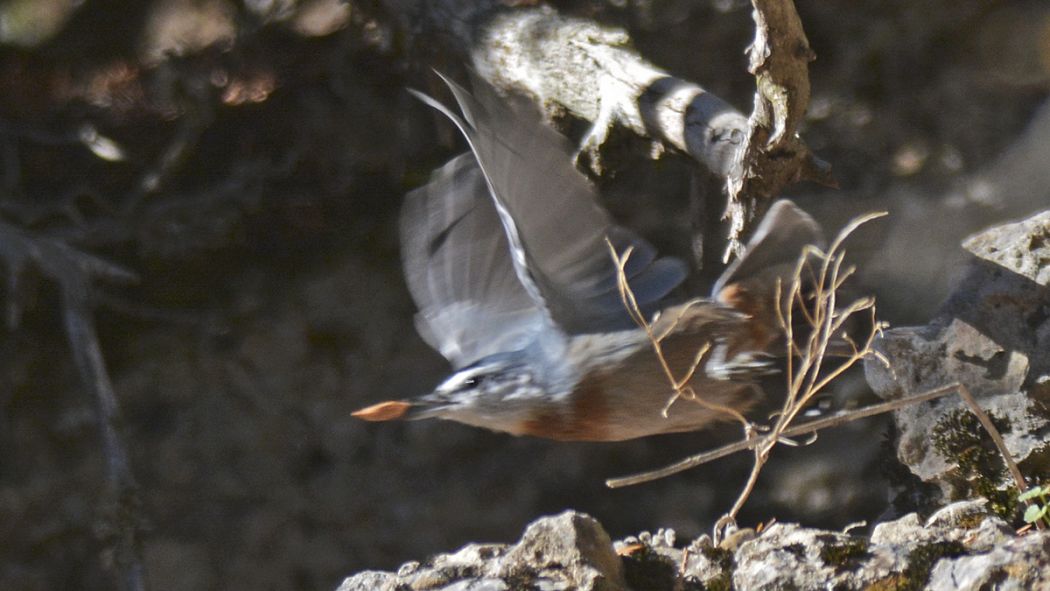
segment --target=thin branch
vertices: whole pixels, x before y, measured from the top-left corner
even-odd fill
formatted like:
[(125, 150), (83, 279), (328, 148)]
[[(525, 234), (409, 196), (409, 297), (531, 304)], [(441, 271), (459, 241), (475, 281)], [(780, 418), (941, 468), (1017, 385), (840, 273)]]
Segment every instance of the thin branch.
[(147, 588), (139, 533), (142, 526), (141, 505), (126, 446), (121, 435), (119, 405), (106, 369), (92, 314), (83, 294), (67, 288), (63, 290), (63, 315), (67, 338), (81, 380), (94, 399), (107, 470), (108, 499), (104, 506), (107, 522), (106, 541), (113, 545), (115, 563), (122, 580), (121, 588), (130, 591), (141, 591)]
[[(864, 418), (892, 411), (941, 397), (956, 391), (957, 385), (953, 384), (908, 397), (872, 405), (859, 409), (844, 411), (787, 428), (779, 436), (789, 438), (796, 437), (835, 427)], [(748, 440), (742, 440), (686, 458), (680, 461), (658, 469), (622, 477), (608, 479), (605, 484), (611, 488), (619, 488), (657, 480), (684, 471), (739, 452), (757, 448), (769, 434)]]
[[(1027, 483), (1019, 467), (1009, 451), (1000, 433), (984, 410), (970, 392), (968, 388), (961, 384), (956, 384), (957, 390), (960, 396), (985, 429), (1002, 457), (1006, 466), (1014, 481), (1020, 494), (1025, 492), (1028, 487)], [(1046, 529), (1047, 525), (1040, 520), (1035, 523), (1040, 530)], [(1025, 501), (1026, 505), (1031, 505), (1034, 501), (1030, 499)]]
[(128, 591), (139, 591), (147, 589), (139, 534), (142, 522), (140, 504), (126, 446), (121, 435), (118, 403), (105, 364), (93, 318), (93, 283), (101, 279), (128, 283), (137, 279), (134, 275), (118, 266), (80, 251), (59, 240), (35, 235), (0, 221), (0, 258), (7, 263), (9, 298), (8, 322), (17, 322), (19, 314), (17, 297), (20, 274), (30, 262), (46, 277), (59, 285), (62, 296), (62, 313), (67, 340), (82, 383), (94, 401), (106, 465), (107, 498), (105, 505), (107, 516), (107, 543), (113, 544), (116, 565), (119, 572), (120, 587)]
[(807, 178), (834, 185), (829, 165), (815, 157), (798, 136), (798, 129), (808, 106), (810, 95), (808, 63), (817, 57), (811, 48), (792, 0), (752, 0), (755, 37), (747, 51), (749, 59), (749, 72), (754, 75), (756, 86), (752, 110), (747, 123), (747, 131), (732, 174), (726, 177), (727, 204), (723, 218), (729, 220), (729, 236), (724, 261), (743, 252), (746, 237), (771, 201), (786, 185)]
[[(793, 274), (787, 297), (782, 294), (782, 283), (776, 286), (774, 303), (777, 320), (784, 335), (788, 359), (786, 396), (774, 424), (765, 435), (755, 437), (756, 427), (748, 421), (744, 423), (748, 427), (742, 440), (728, 446), (692, 457), (667, 467), (633, 476), (607, 480), (609, 487), (625, 486), (664, 477), (729, 454), (747, 449), (754, 451), (754, 463), (746, 483), (727, 516), (731, 521), (737, 515), (752, 491), (773, 447), (777, 444), (795, 436), (814, 432), (819, 429), (894, 409), (913, 402), (895, 402), (838, 415), (792, 427), (793, 421), (818, 392), (844, 371), (872, 352), (871, 346), (882, 327), (874, 318), (874, 302), (870, 297), (857, 300), (840, 310), (836, 309), (837, 291), (854, 270), (843, 266), (845, 254), (841, 247), (846, 237), (862, 223), (886, 214), (876, 213), (860, 217), (845, 226), (826, 253), (812, 246), (803, 249)], [(852, 354), (828, 372), (823, 371), (825, 357), (830, 343), (847, 318), (863, 310), (872, 310), (872, 329), (861, 348), (853, 347)], [(636, 304), (623, 271), (625, 263), (609, 245), (618, 266), (621, 295), (632, 316), (637, 319)], [(798, 343), (794, 329), (795, 308), (799, 309), (810, 330), (803, 343)], [(682, 381), (676, 380), (668, 371), (668, 378), (678, 397), (683, 395)], [(659, 341), (653, 341), (653, 347), (663, 366), (667, 367)], [(803, 285), (812, 290), (811, 298), (803, 296)], [(816, 279), (812, 284), (803, 282), (802, 276)], [(652, 331), (644, 322), (640, 324), (652, 336)], [(814, 270), (812, 260), (819, 260), (819, 267)]]
[[(665, 376), (673, 392), (662, 411), (665, 416), (672, 405), (679, 399), (694, 401), (711, 410), (727, 414), (743, 425), (745, 433), (750, 433), (754, 426), (736, 409), (707, 400), (697, 394), (688, 383), (695, 370), (710, 347), (710, 343), (705, 343), (694, 357), (694, 362), (684, 378), (677, 378), (663, 351), (662, 341), (670, 332), (664, 331), (658, 336), (651, 323), (646, 320), (631, 289), (625, 269), (632, 252), (632, 248), (627, 248), (623, 254), (618, 253), (610, 241), (606, 239), (609, 250), (617, 269), (617, 283), (622, 302), (635, 323), (644, 330)], [(694, 304), (690, 301), (672, 322), (672, 327), (677, 325), (685, 311)]]
[[(811, 320), (805, 346), (799, 349), (799, 356), (788, 355), (788, 365), (794, 366), (789, 373), (788, 392), (776, 420), (769, 433), (761, 438), (754, 448), (754, 462), (746, 484), (728, 513), (729, 519), (734, 519), (747, 501), (773, 448), (787, 436), (786, 432), (798, 415), (828, 383), (871, 352), (870, 346), (880, 328), (874, 317), (874, 308), (872, 303), (872, 329), (863, 348), (855, 351), (827, 374), (823, 371), (828, 347), (845, 318), (864, 308), (865, 300), (853, 303), (842, 310), (837, 310), (837, 292), (844, 278), (852, 272), (848, 267), (843, 273), (845, 253), (842, 246), (846, 238), (864, 222), (886, 214), (877, 213), (859, 217), (842, 229), (826, 253), (814, 248), (804, 250), (792, 279), (789, 301), (798, 301), (807, 318)], [(809, 287), (813, 290), (812, 307), (807, 310), (806, 299), (802, 297), (802, 272), (814, 259), (819, 260), (819, 271), (815, 274), (818, 280)], [(777, 317), (789, 348), (797, 347), (791, 322), (793, 305), (786, 310), (787, 316)]]

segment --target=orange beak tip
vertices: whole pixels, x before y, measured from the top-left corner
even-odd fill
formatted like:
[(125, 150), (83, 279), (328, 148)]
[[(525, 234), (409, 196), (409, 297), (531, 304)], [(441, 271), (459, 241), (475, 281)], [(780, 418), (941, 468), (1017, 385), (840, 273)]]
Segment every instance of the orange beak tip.
[(617, 555), (624, 557), (632, 556), (634, 554), (644, 549), (645, 546), (642, 544), (630, 544), (622, 547), (616, 550)]
[(401, 401), (386, 401), (352, 412), (351, 416), (364, 420), (373, 422), (395, 420), (403, 417), (412, 405), (410, 403)]

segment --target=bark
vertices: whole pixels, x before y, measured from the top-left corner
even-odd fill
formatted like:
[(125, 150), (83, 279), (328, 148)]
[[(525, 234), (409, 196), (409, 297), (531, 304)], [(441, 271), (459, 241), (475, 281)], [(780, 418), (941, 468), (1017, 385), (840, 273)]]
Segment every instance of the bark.
[(815, 157), (798, 136), (797, 131), (809, 102), (810, 90), (807, 63), (817, 58), (809, 45), (792, 0), (752, 0), (756, 30), (755, 40), (748, 49), (750, 71), (756, 78), (754, 109), (749, 119), (747, 140), (739, 159), (740, 166), (727, 180), (728, 200), (725, 216), (730, 222), (729, 240), (724, 258), (740, 254), (752, 226), (762, 215), (773, 197), (777, 196), (784, 187), (800, 180), (812, 180), (834, 186), (829, 166)]
[(499, 12), (481, 28), (471, 54), (473, 65), (482, 76), (499, 87), (523, 93), (548, 109), (560, 108), (593, 123), (581, 144), (581, 152), (586, 152), (596, 173), (602, 173), (599, 151), (614, 126), (619, 125), (686, 153), (721, 177), (730, 176), (738, 152), (746, 135), (747, 117), (722, 100), (694, 83), (677, 78), (648, 62), (631, 49), (629, 36), (622, 30), (604, 28), (592, 22), (559, 15), (549, 8)]
[(686, 154), (725, 180), (729, 200), (725, 215), (730, 224), (730, 243), (726, 255), (737, 251), (753, 225), (785, 185), (804, 179), (828, 181), (826, 165), (815, 159), (796, 132), (809, 100), (807, 65), (814, 58), (791, 0), (755, 0), (756, 39), (749, 51), (757, 85), (754, 113), (749, 117), (695, 83), (675, 77), (644, 59), (631, 47), (629, 33), (581, 19), (565, 16), (546, 6), (512, 8), (494, 1), (435, 0), (415, 3), (407, 13), (405, 2), (388, 2), (390, 14), (411, 14), (412, 30), (449, 40), (480, 75), (497, 87), (525, 95), (551, 115), (564, 111), (593, 124), (581, 142), (580, 153), (586, 156), (595, 175), (603, 173), (600, 151), (614, 126), (621, 126)]

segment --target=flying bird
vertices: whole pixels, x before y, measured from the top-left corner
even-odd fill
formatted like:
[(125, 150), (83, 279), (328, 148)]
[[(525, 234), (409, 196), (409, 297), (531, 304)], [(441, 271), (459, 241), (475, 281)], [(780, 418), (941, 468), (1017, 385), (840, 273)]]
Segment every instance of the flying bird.
[[(741, 256), (717, 279), (710, 297), (683, 300), (671, 294), (688, 275), (682, 260), (659, 256), (654, 247), (634, 232), (616, 224), (598, 202), (595, 188), (573, 165), (573, 150), (568, 140), (546, 125), (532, 108), (506, 102), (487, 83), (476, 81), (473, 93), (442, 76), (453, 93), (460, 115), (420, 92), (416, 96), (448, 117), (465, 137), (470, 149), (433, 172), (429, 183), (407, 194), (399, 223), (405, 277), (417, 307), (416, 326), (422, 338), (449, 361), (454, 372), (430, 393), (411, 399), (382, 402), (357, 411), (354, 416), (369, 421), (438, 418), (508, 433), (562, 440), (613, 441), (699, 429), (730, 416), (718, 406), (744, 412), (763, 396), (754, 381), (771, 370), (770, 352), (779, 333), (774, 310), (777, 280), (788, 280), (805, 245), (822, 245), (822, 233), (816, 222), (787, 199), (774, 203)], [(622, 300), (610, 245), (619, 254), (631, 251), (623, 271), (640, 308), (661, 336), (665, 360), (681, 376), (704, 351), (689, 386), (710, 405), (684, 400), (665, 409), (673, 391), (645, 331), (634, 322)]]

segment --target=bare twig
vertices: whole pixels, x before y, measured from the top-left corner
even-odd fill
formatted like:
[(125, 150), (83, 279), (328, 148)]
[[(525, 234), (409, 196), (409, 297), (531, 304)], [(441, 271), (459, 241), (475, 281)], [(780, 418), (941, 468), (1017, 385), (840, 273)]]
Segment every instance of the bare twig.
[(115, 565), (122, 579), (120, 588), (130, 591), (146, 590), (146, 581), (139, 533), (142, 523), (138, 487), (133, 475), (127, 449), (121, 434), (119, 406), (105, 364), (99, 343), (92, 313), (85, 298), (71, 289), (63, 288), (63, 313), (67, 339), (82, 382), (93, 396), (107, 469), (108, 498), (104, 505), (105, 520), (104, 540), (112, 545)]
[[(970, 410), (978, 419), (992, 440), (1003, 459), (1006, 466), (1018, 489), (1020, 495), (1028, 489), (1027, 483), (1019, 467), (1009, 451), (1000, 433), (991, 420), (988, 414), (984, 411), (965, 385), (961, 384), (954, 384), (953, 386)], [(1035, 525), (1041, 530), (1046, 529), (1046, 524), (1038, 520)], [(1034, 501), (1028, 498), (1024, 504), (1031, 505)]]
[[(860, 360), (872, 353), (871, 346), (882, 327), (875, 319), (874, 300), (870, 298), (859, 299), (841, 309), (837, 304), (838, 289), (853, 270), (843, 268), (845, 253), (842, 247), (844, 240), (861, 224), (880, 217), (886, 213), (875, 213), (859, 217), (842, 229), (825, 254), (815, 247), (805, 249), (796, 267), (786, 298), (782, 298), (778, 286), (776, 302), (777, 318), (785, 335), (788, 363), (786, 396), (775, 422), (768, 433), (759, 438), (758, 443), (753, 449), (754, 461), (748, 480), (727, 515), (734, 519), (748, 499), (773, 448), (786, 437), (789, 427), (810, 401), (834, 379)], [(861, 347), (853, 347), (852, 353), (825, 372), (826, 354), (830, 343), (835, 340), (848, 318), (864, 309), (871, 312), (872, 328)], [(794, 330), (794, 311), (797, 307), (801, 310), (810, 330), (800, 342)], [(802, 278), (814, 260), (818, 261), (814, 274), (817, 279), (811, 283), (804, 282)], [(803, 294), (807, 286), (813, 293), (807, 297)]]
[(753, 424), (736, 409), (710, 401), (698, 395), (689, 383), (710, 347), (708, 342), (698, 350), (689, 368), (682, 377), (676, 376), (665, 356), (663, 350), (662, 341), (674, 331), (682, 316), (695, 301), (685, 305), (667, 329), (657, 334), (652, 324), (644, 316), (630, 287), (625, 270), (626, 265), (632, 253), (632, 249), (628, 248), (622, 254), (618, 253), (610, 241), (606, 239), (612, 257), (617, 267), (617, 282), (621, 299), (633, 321), (645, 331), (663, 372), (672, 388), (673, 393), (664, 407), (662, 412), (665, 417), (673, 404), (680, 399), (697, 402), (706, 408), (729, 415), (742, 425), (748, 438), (753, 431)]
[[(815, 247), (807, 247), (799, 257), (786, 298), (777, 285), (775, 302), (777, 319), (785, 335), (788, 361), (786, 397), (774, 423), (764, 435), (756, 436), (757, 428), (741, 416), (738, 420), (746, 426), (743, 440), (716, 450), (692, 457), (662, 469), (607, 481), (610, 487), (626, 486), (663, 477), (738, 451), (749, 449), (756, 455), (753, 467), (745, 486), (727, 516), (733, 520), (749, 496), (773, 447), (789, 438), (903, 406), (915, 401), (896, 402), (826, 418), (796, 426), (791, 424), (813, 398), (834, 379), (859, 360), (874, 353), (871, 347), (882, 326), (875, 321), (874, 300), (870, 298), (859, 299), (841, 308), (837, 304), (837, 291), (854, 270), (844, 267), (843, 242), (859, 225), (886, 214), (876, 213), (859, 217), (844, 228), (825, 253)], [(620, 293), (632, 316), (647, 333), (675, 394), (672, 400), (687, 396), (702, 404), (711, 404), (683, 385), (687, 383), (675, 378), (667, 365), (659, 339), (641, 315), (627, 281), (624, 267), (629, 251), (620, 256), (613, 250), (613, 256), (617, 263)], [(831, 369), (825, 369), (825, 358), (830, 343), (837, 338), (848, 318), (861, 311), (871, 311), (873, 328), (860, 345), (843, 338), (851, 346), (852, 352)], [(796, 307), (810, 330), (800, 338), (794, 329)], [(943, 394), (948, 391), (929, 394), (930, 398)], [(697, 355), (698, 363), (703, 353)]]
[(15, 298), (20, 274), (29, 262), (61, 288), (63, 320), (68, 343), (82, 382), (93, 398), (106, 462), (107, 500), (105, 507), (107, 515), (106, 532), (107, 542), (113, 545), (115, 562), (121, 578), (120, 588), (130, 591), (144, 590), (146, 585), (139, 533), (142, 521), (135, 482), (130, 465), (128, 451), (121, 435), (118, 403), (106, 369), (93, 318), (93, 282), (100, 279), (127, 282), (135, 280), (135, 276), (122, 268), (74, 249), (62, 241), (34, 235), (0, 221), (0, 259), (6, 261), (9, 289), (8, 321), (14, 325), (20, 314)]
[[(859, 409), (839, 412), (825, 417), (789, 427), (781, 433), (781, 438), (792, 438), (845, 424), (860, 419), (888, 412), (944, 396), (957, 390), (954, 384), (904, 398), (872, 405)], [(684, 459), (665, 467), (628, 476), (608, 479), (605, 484), (613, 489), (657, 480), (742, 451), (754, 449), (759, 446), (764, 438), (754, 438), (749, 440), (742, 440), (699, 454)]]
[[(662, 468), (624, 477), (608, 479), (605, 485), (615, 488), (647, 482), (665, 477), (740, 451), (752, 450), (756, 456), (749, 477), (733, 506), (720, 523), (731, 523), (750, 495), (773, 447), (795, 437), (930, 400), (956, 391), (991, 437), (1019, 491), (1028, 489), (1025, 479), (998, 430), (965, 385), (957, 383), (944, 386), (915, 395), (794, 425), (793, 421), (815, 396), (852, 365), (866, 356), (875, 355), (885, 363), (886, 359), (871, 348), (882, 327), (875, 319), (873, 298), (861, 298), (840, 309), (836, 308), (837, 291), (854, 270), (844, 267), (843, 241), (862, 224), (886, 214), (874, 213), (855, 219), (843, 229), (826, 253), (810, 246), (799, 259), (787, 297), (783, 297), (779, 285), (776, 293), (777, 317), (785, 335), (788, 361), (786, 374), (787, 394), (774, 424), (763, 436), (752, 437), (756, 430), (753, 424), (743, 421), (748, 427), (747, 435), (740, 441), (690, 457)], [(619, 271), (621, 296), (636, 320), (647, 332), (675, 393), (668, 405), (679, 397), (686, 397), (682, 390), (709, 347), (702, 348), (684, 380), (676, 380), (664, 359), (660, 341), (667, 333), (655, 335), (640, 313), (623, 271), (629, 252), (618, 258), (613, 252)], [(872, 330), (860, 346), (846, 336), (840, 337), (853, 349), (843, 362), (826, 371), (824, 367), (828, 347), (850, 316), (866, 310), (872, 314)], [(810, 329), (803, 341), (796, 340), (794, 318), (796, 308)], [(803, 294), (802, 285), (810, 285), (814, 292), (806, 298)], [(688, 397), (703, 404), (704, 400), (689, 389)], [(819, 269), (813, 269), (810, 262), (813, 258), (820, 261)], [(802, 278), (807, 272), (812, 281), (804, 283)]]

